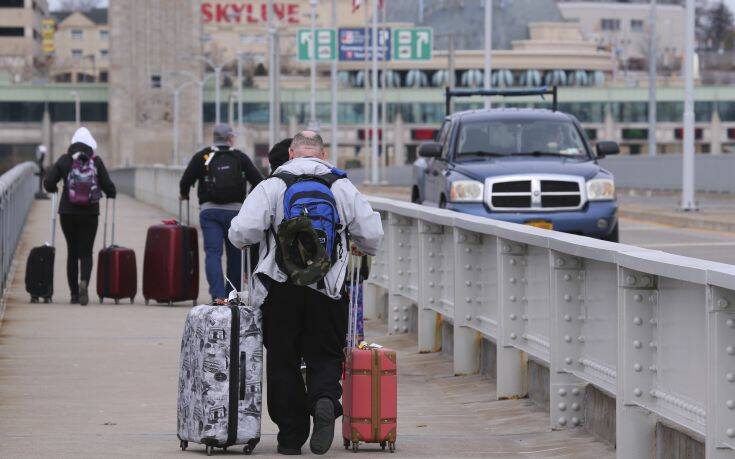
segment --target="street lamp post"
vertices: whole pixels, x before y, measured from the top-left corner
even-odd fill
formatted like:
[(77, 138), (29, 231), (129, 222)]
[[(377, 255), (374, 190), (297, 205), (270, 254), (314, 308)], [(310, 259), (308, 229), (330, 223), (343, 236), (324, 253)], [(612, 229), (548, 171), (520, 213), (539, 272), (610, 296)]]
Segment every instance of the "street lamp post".
[(648, 118), (648, 148), (650, 157), (657, 155), (656, 127), (657, 117), (656, 109), (657, 63), (656, 28), (656, 0), (650, 0), (649, 25), (649, 57), (648, 61), (649, 69), (649, 85)]
[[(338, 103), (337, 99), (338, 85), (338, 69), (336, 55), (331, 64), (331, 142), (330, 151), (331, 161), (333, 165), (337, 166), (338, 156)], [(336, 0), (332, 0), (332, 10), (331, 27), (336, 30), (338, 22)]]
[(208, 65), (213, 68), (215, 80), (215, 123), (220, 125), (221, 117), (221, 109), (220, 105), (221, 97), (221, 75), (223, 67), (227, 65), (230, 62), (227, 62), (217, 65), (212, 60), (205, 56), (201, 55), (195, 55), (194, 58), (200, 60), (204, 62)]
[(275, 87), (277, 80), (275, 72), (276, 68), (276, 56), (275, 43), (276, 27), (273, 18), (273, 0), (269, 0), (267, 5), (268, 11), (267, 17), (268, 25), (268, 50), (269, 54), (268, 59), (269, 66), (268, 73), (269, 99), (269, 125), (268, 138), (269, 148), (275, 144), (276, 140), (276, 89)]
[(204, 128), (203, 124), (203, 113), (204, 91), (204, 87), (208, 79), (212, 78), (215, 75), (211, 73), (205, 75), (201, 78), (197, 75), (191, 72), (183, 70), (169, 72), (172, 75), (183, 75), (189, 78), (190, 81), (197, 86), (198, 90), (197, 119), (197, 148), (201, 148), (204, 144), (203, 135)]
[(378, 0), (371, 1), (372, 11), (372, 78), (372, 127), (371, 131), (372, 145), (371, 168), (371, 183), (376, 186), (379, 182), (378, 145), (378, 40)]
[(683, 171), (682, 194), (681, 209), (687, 211), (696, 210), (694, 186), (695, 153), (694, 148), (694, 54), (694, 27), (695, 15), (694, 0), (686, 0), (685, 48), (684, 76), (685, 82), (685, 91), (683, 120), (684, 124), (683, 141), (683, 158), (682, 165)]
[(179, 157), (179, 106), (180, 92), (193, 83), (192, 81), (188, 81), (176, 86), (170, 85), (166, 87), (173, 92), (173, 142), (172, 161), (172, 165), (177, 165)]
[[(492, 14), (493, 0), (485, 0), (485, 26), (484, 30), (485, 34), (484, 41), (484, 89), (491, 89), (492, 64), (491, 60), (492, 40)], [(491, 108), (491, 101), (490, 97), (485, 97), (484, 106), (487, 109)]]
[(75, 100), (75, 119), (76, 127), (79, 128), (81, 124), (81, 120), (80, 105), (81, 105), (80, 98), (80, 94), (78, 91), (74, 90), (69, 93), (73, 96)]
[(312, 41), (311, 45), (310, 80), (310, 120), (309, 125), (310, 129), (318, 131), (319, 130), (316, 112), (316, 74), (317, 70), (316, 61), (317, 44), (316, 29), (316, 8), (319, 0), (310, 0), (311, 12), (310, 10), (311, 34)]

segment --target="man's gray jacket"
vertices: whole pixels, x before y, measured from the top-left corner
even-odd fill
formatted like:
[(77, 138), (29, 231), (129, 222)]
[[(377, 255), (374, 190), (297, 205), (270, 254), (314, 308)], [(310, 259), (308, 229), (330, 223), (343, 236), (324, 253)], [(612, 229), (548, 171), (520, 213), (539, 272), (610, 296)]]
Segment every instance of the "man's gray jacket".
[[(286, 186), (283, 180), (273, 177), (263, 181), (255, 187), (247, 197), (237, 216), (232, 220), (228, 235), (231, 243), (240, 249), (260, 242), (260, 261), (255, 270), (255, 274), (262, 274), (278, 282), (285, 282), (288, 278), (279, 268), (275, 260), (275, 240), (273, 233), (283, 219), (284, 212), (283, 203)], [(315, 283), (311, 287), (334, 299), (338, 299), (346, 276), (349, 251), (346, 236), (348, 232), (352, 242), (363, 252), (374, 256), (384, 235), (380, 215), (374, 211), (366, 199), (348, 179), (339, 179), (332, 185), (331, 190), (334, 195), (342, 227), (339, 236), (343, 249), (337, 253), (338, 257), (331, 269), (324, 278), (324, 289), (318, 289)], [(325, 161), (314, 158), (296, 158), (279, 167), (275, 172), (285, 172), (297, 175), (323, 175), (331, 172), (332, 166)], [(255, 275), (254, 290), (251, 297), (255, 305), (261, 305), (267, 295), (267, 286), (262, 283), (260, 276)]]

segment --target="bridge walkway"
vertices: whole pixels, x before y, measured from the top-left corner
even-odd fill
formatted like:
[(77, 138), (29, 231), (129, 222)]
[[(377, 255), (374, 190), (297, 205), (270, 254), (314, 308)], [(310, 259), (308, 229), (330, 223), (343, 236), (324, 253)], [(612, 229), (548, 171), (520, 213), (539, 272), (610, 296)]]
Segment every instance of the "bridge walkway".
[[(98, 304), (94, 295), (89, 306), (68, 305), (69, 294), (64, 273), (66, 249), (63, 237), (57, 238), (54, 304), (30, 304), (22, 280), (29, 249), (48, 238), (49, 201), (35, 201), (16, 253), (14, 277), (5, 297), (6, 309), (0, 332), (0, 456), (9, 457), (187, 457), (204, 451), (195, 445), (186, 454), (179, 452), (175, 431), (176, 419), (175, 408), (180, 335), (189, 305), (167, 306), (144, 306), (140, 292), (134, 304)], [(451, 359), (443, 354), (417, 354), (415, 336), (387, 336), (385, 324), (369, 321), (368, 338), (399, 350), (399, 457), (441, 457), (464, 456), (503, 458), (518, 457), (613, 458), (614, 450), (581, 430), (550, 431), (547, 411), (526, 399), (496, 401), (494, 381), (482, 376), (453, 377)], [(135, 249), (141, 274), (146, 227), (170, 216), (157, 209), (122, 195), (118, 203), (118, 244)], [(263, 420), (263, 438), (255, 453), (260, 457), (275, 457), (276, 430), (266, 414)], [(346, 456), (338, 436), (328, 457)], [(206, 300), (205, 282), (202, 278), (200, 300)], [(96, 250), (103, 244), (99, 233)]]

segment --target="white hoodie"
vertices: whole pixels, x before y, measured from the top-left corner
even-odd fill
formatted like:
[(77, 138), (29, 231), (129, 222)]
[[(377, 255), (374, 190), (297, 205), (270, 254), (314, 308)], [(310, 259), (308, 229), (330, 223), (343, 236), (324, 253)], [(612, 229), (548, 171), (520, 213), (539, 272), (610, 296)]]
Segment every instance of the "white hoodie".
[(88, 146), (94, 150), (98, 149), (97, 148), (97, 144), (95, 140), (89, 130), (85, 127), (81, 127), (76, 130), (72, 138), (71, 144), (78, 143), (83, 143)]
[[(238, 248), (260, 243), (260, 261), (254, 273), (261, 273), (278, 282), (286, 282), (287, 276), (278, 268), (275, 258), (275, 239), (270, 228), (276, 228), (284, 218), (283, 199), (286, 189), (285, 183), (280, 178), (270, 178), (263, 181), (249, 193), (238, 215), (232, 220), (228, 235), (231, 242)], [(362, 251), (371, 255), (375, 254), (383, 237), (383, 229), (379, 214), (375, 212), (365, 198), (348, 179), (336, 180), (331, 189), (335, 198), (341, 223), (346, 230), (340, 233), (343, 250), (338, 252), (338, 258), (324, 279), (325, 288), (321, 290), (314, 285), (309, 286), (335, 299), (339, 298), (346, 274), (349, 251), (346, 239), (346, 231), (350, 233), (351, 241)], [(298, 175), (321, 175), (329, 173), (332, 167), (328, 162), (313, 158), (296, 158), (279, 167), (275, 172), (286, 172)], [(267, 294), (266, 286), (261, 283), (259, 277), (255, 275), (255, 285), (252, 299), (255, 305), (261, 305)]]

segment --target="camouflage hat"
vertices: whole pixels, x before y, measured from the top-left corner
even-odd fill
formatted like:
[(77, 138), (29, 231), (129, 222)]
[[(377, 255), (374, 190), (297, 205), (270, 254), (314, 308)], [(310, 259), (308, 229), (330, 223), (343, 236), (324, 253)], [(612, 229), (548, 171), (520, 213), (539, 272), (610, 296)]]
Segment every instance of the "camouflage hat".
[(303, 216), (299, 216), (284, 221), (278, 226), (277, 233), (279, 257), (279, 264), (281, 268), (294, 284), (302, 286), (312, 284), (324, 278), (331, 268), (330, 258), (320, 240), (319, 236), (313, 227), (310, 218)]

